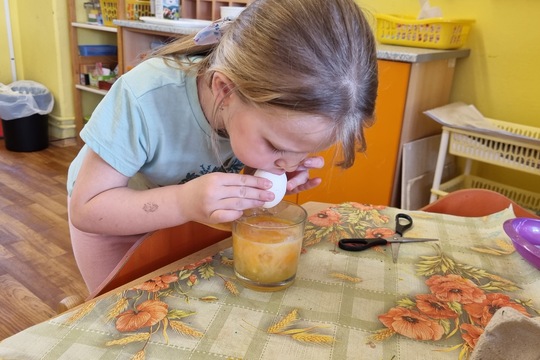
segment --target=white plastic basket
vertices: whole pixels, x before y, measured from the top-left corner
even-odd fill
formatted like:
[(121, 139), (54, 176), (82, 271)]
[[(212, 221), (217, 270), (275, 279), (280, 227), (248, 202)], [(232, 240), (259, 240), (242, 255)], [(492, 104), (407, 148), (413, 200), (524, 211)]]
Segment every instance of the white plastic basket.
[[(540, 176), (540, 128), (517, 124), (486, 118), (501, 132), (487, 131), (480, 129), (466, 129), (443, 126), (443, 133), (437, 163), (437, 167), (431, 192), (431, 201), (459, 189), (475, 188), (492, 190), (502, 194), (524, 207), (540, 213), (540, 194), (478, 177), (470, 175), (471, 160), (483, 162)], [(438, 164), (443, 162), (447, 153), (467, 159), (465, 174), (440, 184), (442, 167)]]
[(498, 136), (495, 134), (487, 134), (481, 133), (471, 130), (443, 127), (443, 129), (448, 130), (450, 134), (450, 138), (448, 152), (454, 155), (468, 158), (525, 172), (533, 174), (540, 175), (540, 128), (510, 123), (492, 119), (486, 119), (500, 129), (514, 134), (528, 137), (539, 140), (539, 142), (526, 142), (519, 139), (508, 136)]

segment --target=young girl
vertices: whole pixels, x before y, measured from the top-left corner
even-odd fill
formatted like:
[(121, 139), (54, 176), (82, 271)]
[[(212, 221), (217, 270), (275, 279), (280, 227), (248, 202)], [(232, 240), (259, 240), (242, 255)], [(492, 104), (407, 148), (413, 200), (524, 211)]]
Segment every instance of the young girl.
[(323, 167), (323, 158), (311, 154), (337, 144), (341, 146), (343, 158), (339, 165), (346, 169), (353, 164), (356, 151), (365, 149), (363, 128), (372, 122), (377, 88), (377, 71), (375, 42), (366, 18), (353, 0), (255, 0), (233, 21), (219, 21), (213, 24), (213, 31), (203, 31), (196, 37), (187, 37), (172, 43), (118, 79), (96, 109), (80, 135), (86, 144), (68, 170), (68, 200), (71, 236), (75, 257), (84, 279), (91, 292), (106, 278), (134, 242), (148, 232), (193, 221), (210, 224), (233, 221), (242, 215), (243, 210), (260, 206), (274, 198), (269, 180), (239, 172), (244, 167), (288, 175), (288, 193), (294, 193), (318, 186), (322, 179), (309, 177), (309, 169)]

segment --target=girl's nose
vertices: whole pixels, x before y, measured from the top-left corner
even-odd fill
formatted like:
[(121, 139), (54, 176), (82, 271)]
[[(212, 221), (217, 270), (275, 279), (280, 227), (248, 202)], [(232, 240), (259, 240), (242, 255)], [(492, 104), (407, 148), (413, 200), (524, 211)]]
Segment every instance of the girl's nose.
[(294, 161), (286, 161), (285, 159), (281, 158), (277, 160), (276, 160), (274, 164), (274, 165), (280, 169), (284, 170), (286, 172), (291, 172), (296, 170), (299, 164), (298, 162)]

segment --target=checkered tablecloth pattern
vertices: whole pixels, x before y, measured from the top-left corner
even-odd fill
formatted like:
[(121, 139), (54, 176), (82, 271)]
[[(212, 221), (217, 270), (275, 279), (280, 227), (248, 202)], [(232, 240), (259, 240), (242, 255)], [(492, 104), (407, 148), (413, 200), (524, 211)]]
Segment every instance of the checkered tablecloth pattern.
[(483, 218), (466, 218), (412, 211), (406, 211), (414, 219), (414, 226), (406, 236), (440, 238), (439, 242), (401, 245), (397, 264), (393, 264), (389, 246), (361, 252), (346, 252), (337, 248), (336, 241), (344, 237), (364, 237), (393, 232), (395, 215), (400, 209), (351, 203), (327, 206), (309, 217), (297, 278), (293, 286), (281, 292), (263, 293), (243, 288), (235, 280), (232, 267), (233, 255), (230, 249), (190, 264), (179, 262), (173, 270), (130, 288), (118, 291), (14, 335), (0, 343), (0, 358), (7, 359), (279, 359), (457, 359), (469, 356), (492, 311), (498, 306), (510, 306), (529, 316), (538, 316), (540, 285), (538, 271), (527, 263), (515, 252), (502, 227), (503, 222), (514, 216), (510, 209)]

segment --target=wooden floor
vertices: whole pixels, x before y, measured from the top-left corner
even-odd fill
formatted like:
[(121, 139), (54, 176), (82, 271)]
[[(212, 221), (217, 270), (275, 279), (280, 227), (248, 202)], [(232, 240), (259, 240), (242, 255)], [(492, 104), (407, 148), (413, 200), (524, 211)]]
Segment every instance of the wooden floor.
[(30, 326), (43, 321), (55, 315), (57, 306), (62, 299), (71, 295), (88, 296), (87, 290), (77, 268), (71, 249), (67, 220), (66, 197), (66, 178), (68, 166), (80, 148), (72, 141), (53, 141), (47, 149), (35, 152), (14, 152), (6, 150), (4, 140), (0, 138), (0, 340), (5, 338)]

